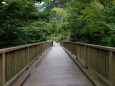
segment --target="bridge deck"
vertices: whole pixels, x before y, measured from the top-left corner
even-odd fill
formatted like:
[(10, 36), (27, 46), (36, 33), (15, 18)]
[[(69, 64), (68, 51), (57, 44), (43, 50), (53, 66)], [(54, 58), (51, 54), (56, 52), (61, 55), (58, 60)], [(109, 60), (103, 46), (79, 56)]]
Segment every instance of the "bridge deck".
[(92, 84), (82, 72), (74, 63), (70, 58), (68, 55), (59, 44), (55, 43), (54, 44), (54, 45), (48, 52), (38, 66), (31, 75), (28, 79), (24, 84), (23, 86), (93, 86)]

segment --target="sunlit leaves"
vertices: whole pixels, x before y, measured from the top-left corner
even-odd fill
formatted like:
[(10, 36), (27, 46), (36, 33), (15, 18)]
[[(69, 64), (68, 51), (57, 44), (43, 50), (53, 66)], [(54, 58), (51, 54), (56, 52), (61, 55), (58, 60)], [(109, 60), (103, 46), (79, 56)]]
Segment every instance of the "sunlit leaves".
[(67, 15), (67, 13), (65, 12), (66, 11), (61, 8), (56, 8), (56, 7), (51, 10), (54, 11), (58, 14), (58, 15), (62, 17), (66, 17)]
[(93, 1), (90, 3), (91, 7), (93, 7), (95, 9), (103, 9), (104, 7), (102, 4), (97, 1)]

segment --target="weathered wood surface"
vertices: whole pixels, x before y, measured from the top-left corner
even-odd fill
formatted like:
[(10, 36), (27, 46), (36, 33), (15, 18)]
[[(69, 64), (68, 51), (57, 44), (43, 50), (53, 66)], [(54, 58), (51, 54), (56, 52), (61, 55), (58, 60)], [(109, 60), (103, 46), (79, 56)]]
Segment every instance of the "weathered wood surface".
[(25, 82), (23, 86), (93, 86), (93, 85), (84, 74), (76, 65), (71, 59), (69, 56), (59, 44), (55, 43), (54, 44), (53, 48), (52, 46), (51, 49), (47, 52), (48, 53), (44, 55), (44, 57), (40, 63), (34, 71), (30, 76), (28, 80)]
[(73, 53), (81, 62), (85, 64), (85, 66), (88, 66), (89, 67), (98, 74), (99, 74), (99, 75), (103, 80), (109, 84), (109, 86), (115, 86), (115, 48), (113, 47), (108, 47), (95, 45), (82, 43), (65, 42), (64, 42), (61, 44), (67, 49)]
[(4, 86), (8, 84), (13, 80), (20, 74), (21, 74), (21, 72), (29, 66), (37, 57), (39, 55), (46, 49), (51, 45), (51, 42), (45, 42), (43, 43), (39, 43), (24, 45), (10, 48), (2, 49), (0, 51), (0, 86)]

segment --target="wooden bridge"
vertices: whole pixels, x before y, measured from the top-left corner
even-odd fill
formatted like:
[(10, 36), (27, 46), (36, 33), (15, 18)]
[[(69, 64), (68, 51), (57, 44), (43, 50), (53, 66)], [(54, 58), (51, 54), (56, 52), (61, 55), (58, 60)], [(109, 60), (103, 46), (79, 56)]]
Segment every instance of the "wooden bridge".
[(25, 45), (11, 48), (5, 49), (0, 50), (0, 86), (115, 86), (115, 48), (99, 46), (95, 45), (79, 43), (65, 42), (61, 43), (61, 44), (54, 42), (55, 43), (49, 42), (43, 42), (45, 43), (40, 43)]

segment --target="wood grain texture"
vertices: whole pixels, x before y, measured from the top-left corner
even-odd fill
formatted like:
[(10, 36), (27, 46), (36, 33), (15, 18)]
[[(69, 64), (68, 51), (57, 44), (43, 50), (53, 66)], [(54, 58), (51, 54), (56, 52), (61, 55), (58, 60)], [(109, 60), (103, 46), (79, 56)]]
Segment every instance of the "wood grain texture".
[[(65, 42), (61, 44), (72, 53), (80, 60), (82, 61), (80, 62), (86, 63), (86, 65), (93, 69), (96, 73), (98, 73), (101, 78), (102, 78), (110, 84), (110, 86), (115, 86), (115, 48), (113, 47), (108, 47), (96, 45), (81, 43), (68, 42)], [(111, 52), (111, 56), (110, 54)]]

